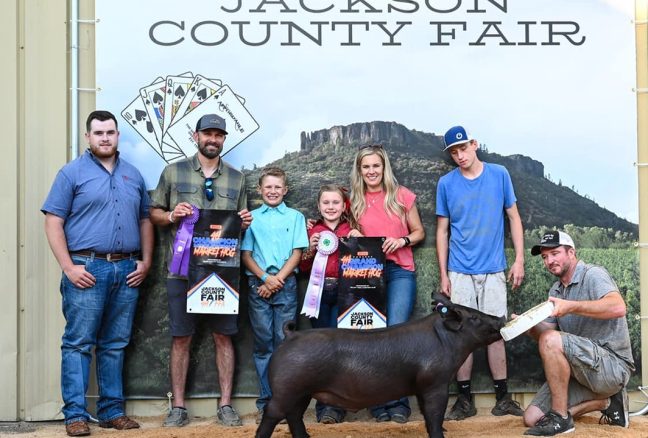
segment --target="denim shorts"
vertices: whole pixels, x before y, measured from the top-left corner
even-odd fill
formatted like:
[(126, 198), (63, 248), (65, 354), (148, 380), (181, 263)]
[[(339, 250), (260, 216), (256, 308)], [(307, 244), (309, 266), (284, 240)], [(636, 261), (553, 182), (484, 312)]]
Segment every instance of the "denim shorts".
[(187, 299), (188, 281), (186, 280), (174, 278), (168, 278), (167, 283), (168, 303), (171, 335), (175, 337), (190, 336), (194, 334), (196, 326), (199, 321), (203, 321), (211, 333), (215, 333), (230, 336), (238, 333), (238, 315), (222, 315), (218, 314), (214, 315), (187, 313), (186, 308)]
[[(628, 382), (631, 372), (627, 364), (620, 358), (613, 353), (595, 343), (590, 339), (563, 332), (561, 333), (564, 354), (570, 366), (571, 376), (568, 386), (568, 406), (571, 407), (590, 400), (604, 399), (619, 392)], [(548, 384), (545, 382), (531, 402), (545, 413), (551, 409), (551, 394)]]

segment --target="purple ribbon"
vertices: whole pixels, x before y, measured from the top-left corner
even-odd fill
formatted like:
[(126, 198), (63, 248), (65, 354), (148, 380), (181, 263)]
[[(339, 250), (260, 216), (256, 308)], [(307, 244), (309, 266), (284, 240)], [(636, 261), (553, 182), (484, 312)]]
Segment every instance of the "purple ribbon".
[(199, 210), (197, 206), (192, 205), (192, 215), (182, 218), (177, 231), (173, 245), (173, 254), (169, 270), (172, 274), (184, 276), (187, 276), (190, 256), (190, 251), (193, 234), (194, 224), (199, 220)]

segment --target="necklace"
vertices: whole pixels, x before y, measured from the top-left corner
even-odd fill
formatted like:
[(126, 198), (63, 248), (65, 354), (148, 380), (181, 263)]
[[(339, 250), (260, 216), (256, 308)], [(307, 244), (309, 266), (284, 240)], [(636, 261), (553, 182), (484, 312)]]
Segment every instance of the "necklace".
[(382, 190), (378, 192), (367, 192), (366, 195), (366, 200), (368, 208), (375, 207), (376, 203), (380, 200), (382, 194)]

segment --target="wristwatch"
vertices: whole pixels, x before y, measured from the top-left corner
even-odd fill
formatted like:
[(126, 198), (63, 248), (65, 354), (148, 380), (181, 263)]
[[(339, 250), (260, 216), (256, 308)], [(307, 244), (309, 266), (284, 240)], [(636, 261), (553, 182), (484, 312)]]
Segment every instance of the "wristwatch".
[(405, 246), (410, 246), (411, 242), (408, 236), (403, 236), (402, 238), (405, 242)]

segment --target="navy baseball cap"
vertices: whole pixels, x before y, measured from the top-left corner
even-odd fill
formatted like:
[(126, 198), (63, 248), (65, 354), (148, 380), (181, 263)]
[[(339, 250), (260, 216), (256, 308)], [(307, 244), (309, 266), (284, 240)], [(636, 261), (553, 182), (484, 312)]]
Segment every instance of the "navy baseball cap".
[(539, 244), (532, 247), (531, 252), (532, 255), (535, 256), (540, 254), (542, 248), (554, 248), (565, 245), (574, 248), (576, 248), (572, 239), (567, 233), (560, 231), (553, 231), (549, 231), (544, 234)]
[(226, 124), (225, 120), (221, 117), (215, 114), (206, 114), (201, 117), (198, 121), (196, 125), (196, 132), (201, 131), (208, 129), (218, 129), (222, 131), (226, 134), (228, 134), (226, 130)]
[(472, 136), (466, 131), (464, 127), (460, 126), (454, 126), (447, 131), (444, 136), (445, 147), (444, 150), (445, 151), (454, 146), (465, 143), (469, 141), (473, 140)]

